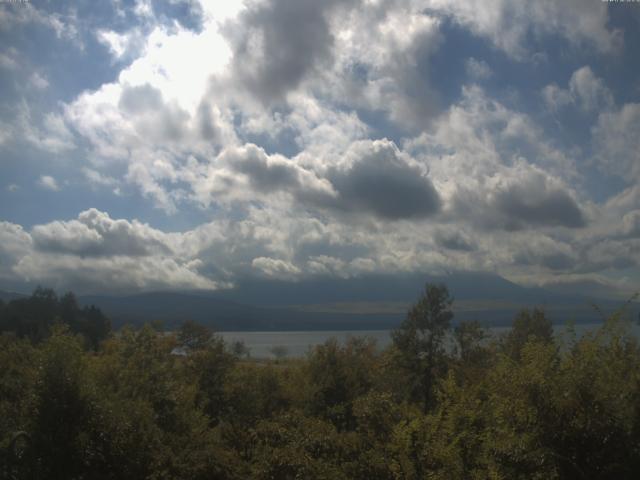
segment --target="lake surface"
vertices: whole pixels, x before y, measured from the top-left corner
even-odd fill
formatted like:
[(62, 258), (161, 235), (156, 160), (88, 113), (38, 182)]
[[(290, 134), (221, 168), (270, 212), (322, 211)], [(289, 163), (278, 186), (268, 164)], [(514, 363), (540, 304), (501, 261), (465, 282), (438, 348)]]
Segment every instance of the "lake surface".
[[(250, 332), (219, 332), (226, 342), (242, 341), (249, 349), (251, 358), (274, 358), (271, 349), (277, 346), (285, 348), (288, 357), (301, 357), (306, 355), (310, 348), (323, 343), (334, 336), (340, 343), (344, 343), (351, 337), (367, 337), (375, 340), (379, 348), (386, 348), (391, 342), (391, 330), (363, 330), (361, 331), (278, 331)], [(601, 326), (602, 323), (592, 324), (577, 324), (574, 328), (578, 337)], [(511, 329), (508, 327), (491, 327), (487, 329), (491, 335), (498, 335)], [(555, 335), (561, 335), (565, 330), (565, 325), (554, 325)], [(633, 333), (640, 338), (640, 326), (635, 323), (631, 325)]]

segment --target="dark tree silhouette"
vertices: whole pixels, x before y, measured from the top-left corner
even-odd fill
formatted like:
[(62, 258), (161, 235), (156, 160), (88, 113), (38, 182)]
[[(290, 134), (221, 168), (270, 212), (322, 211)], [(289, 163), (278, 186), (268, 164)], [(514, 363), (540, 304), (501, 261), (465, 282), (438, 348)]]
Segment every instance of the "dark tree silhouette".
[(436, 375), (447, 365), (444, 359), (445, 336), (450, 329), (450, 324), (453, 314), (451, 308), (453, 301), (445, 285), (439, 285), (427, 284), (422, 295), (409, 311), (406, 318), (397, 330), (392, 333), (393, 342), (396, 348), (396, 358), (399, 366), (410, 377), (411, 393), (414, 398), (421, 400), (426, 412), (433, 404), (433, 386)]

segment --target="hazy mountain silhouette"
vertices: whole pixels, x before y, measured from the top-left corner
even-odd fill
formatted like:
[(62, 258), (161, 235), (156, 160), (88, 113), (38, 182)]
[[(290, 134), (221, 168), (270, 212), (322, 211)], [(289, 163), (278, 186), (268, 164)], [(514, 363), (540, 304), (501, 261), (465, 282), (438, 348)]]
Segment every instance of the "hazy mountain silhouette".
[[(79, 296), (79, 302), (84, 305), (94, 304), (110, 317), (115, 327), (128, 323), (137, 324), (152, 321), (162, 322), (166, 328), (172, 329), (188, 318), (220, 330), (349, 330), (394, 328), (402, 321), (409, 305), (417, 299), (426, 282), (445, 283), (454, 298), (455, 321), (476, 319), (488, 325), (509, 325), (517, 312), (522, 308), (542, 306), (554, 322), (561, 323), (571, 320), (578, 322), (600, 321), (603, 317), (591, 306), (594, 302), (606, 313), (618, 307), (620, 302), (552, 291), (541, 288), (525, 288), (492, 273), (473, 273), (465, 272), (436, 276), (416, 273), (403, 275), (377, 274), (348, 279), (319, 277), (293, 282), (289, 281), (248, 278), (240, 279), (233, 289), (210, 292), (152, 292), (126, 296), (94, 295)], [(0, 292), (0, 298), (6, 301), (19, 297), (16, 293)], [(635, 319), (638, 308), (637, 302), (630, 313)]]

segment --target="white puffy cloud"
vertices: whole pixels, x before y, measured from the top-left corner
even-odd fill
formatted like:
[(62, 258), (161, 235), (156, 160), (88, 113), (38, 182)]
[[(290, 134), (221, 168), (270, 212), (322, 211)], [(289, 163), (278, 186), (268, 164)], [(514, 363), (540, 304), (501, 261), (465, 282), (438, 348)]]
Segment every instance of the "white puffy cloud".
[[(444, 22), (454, 21), (520, 61), (544, 55), (527, 47), (527, 39), (548, 35), (564, 37), (572, 46), (610, 53), (621, 37), (607, 26), (606, 4), (583, 9), (573, 1), (463, 3), (441, 0), (420, 3), (411, 0), (327, 2), (268, 0), (257, 2), (200, 2), (201, 24), (195, 30), (158, 20), (152, 2), (137, 1), (135, 13), (145, 27), (116, 32), (107, 26), (91, 33), (110, 50), (114, 65), (126, 65), (112, 81), (81, 93), (65, 105), (61, 114), (40, 115), (23, 105), (8, 133), (0, 134), (4, 146), (16, 132), (40, 150), (82, 159), (78, 170), (93, 188), (107, 188), (118, 194), (135, 189), (171, 215), (196, 206), (210, 221), (183, 232), (167, 233), (133, 219), (113, 219), (105, 212), (87, 209), (75, 219), (52, 221), (26, 231), (13, 224), (4, 225), (3, 235), (11, 238), (3, 253), (9, 277), (53, 282), (59, 280), (83, 289), (218, 288), (245, 274), (288, 279), (321, 273), (345, 277), (370, 272), (442, 271), (459, 269), (500, 271), (519, 279), (559, 273), (585, 275), (602, 268), (620, 268), (636, 252), (638, 191), (632, 188), (602, 205), (594, 205), (581, 183), (580, 152), (559, 148), (529, 114), (519, 111), (517, 99), (497, 101), (476, 84), (465, 85), (457, 102), (447, 106), (431, 83), (431, 60), (443, 43)], [(545, 86), (542, 98), (555, 112), (572, 104), (586, 113), (600, 112), (593, 134), (596, 157), (603, 167), (628, 179), (638, 178), (640, 109), (633, 103), (616, 110), (611, 92), (587, 65), (575, 71), (566, 84)], [(494, 74), (484, 59), (468, 58), (464, 64), (468, 79), (483, 85)], [(9, 51), (0, 61), (4, 68), (15, 68), (15, 54)], [(49, 176), (41, 184), (56, 189), (59, 183)]]
[(413, 2), (398, 1), (394, 2), (365, 2), (349, 14), (334, 18), (332, 24), (335, 40), (334, 65), (325, 75), (319, 75), (319, 81), (314, 82), (314, 87), (326, 95), (359, 108), (385, 112), (391, 120), (406, 129), (414, 131), (429, 122), (440, 111), (439, 96), (430, 84), (428, 59), (435, 53), (441, 44), (440, 21), (426, 12), (424, 6)]
[(15, 275), (14, 270), (16, 263), (30, 252), (32, 247), (32, 241), (30, 235), (19, 225), (7, 222), (0, 222), (0, 279), (7, 281), (13, 280)]
[(573, 45), (596, 49), (601, 52), (610, 52), (619, 47), (622, 40), (622, 32), (608, 28), (608, 19), (607, 4), (594, 2), (586, 9), (582, 0), (569, 0), (560, 2), (552, 0), (540, 0), (535, 2), (502, 0), (479, 0), (460, 2), (453, 0), (431, 0), (428, 7), (448, 15), (458, 23), (466, 27), (476, 34), (488, 38), (496, 46), (515, 58), (522, 59), (531, 58), (535, 52), (528, 49), (527, 42), (529, 36), (538, 37), (549, 34), (555, 34), (563, 37)]
[(169, 254), (171, 249), (167, 242), (165, 234), (135, 220), (131, 222), (124, 220), (113, 220), (105, 213), (92, 208), (79, 214), (78, 219), (66, 222), (57, 221), (48, 224), (35, 226), (31, 233), (36, 249), (43, 251), (66, 253), (83, 256), (105, 256), (114, 255), (135, 257), (156, 254)]
[(45, 283), (59, 289), (70, 288), (82, 292), (126, 292), (146, 290), (171, 289), (217, 289), (216, 283), (200, 275), (187, 265), (168, 257), (139, 259), (130, 257), (96, 258), (86, 258), (64, 255), (30, 255), (23, 258), (15, 268), (16, 273), (23, 278)]
[(258, 270), (269, 277), (276, 278), (289, 278), (294, 277), (301, 272), (296, 266), (286, 261), (279, 259), (275, 259), (267, 257), (260, 257), (253, 259), (251, 263), (252, 267)]
[[(418, 137), (406, 142), (405, 149), (429, 169), (430, 177), (443, 200), (444, 214), (453, 218), (463, 218), (486, 227), (517, 227), (509, 218), (519, 225), (538, 224), (544, 219), (551, 225), (577, 226), (583, 223), (576, 201), (577, 194), (569, 186), (577, 175), (576, 163), (544, 137), (542, 131), (531, 118), (524, 114), (510, 109), (490, 98), (477, 85), (463, 88), (463, 96), (460, 102), (451, 106), (432, 128)], [(574, 212), (560, 220), (560, 211)], [(565, 206), (556, 211), (552, 206)]]
[(119, 292), (135, 290), (174, 289), (217, 289), (221, 284), (199, 273), (201, 261), (175, 251), (180, 242), (170, 234), (163, 233), (137, 221), (113, 220), (105, 213), (92, 209), (81, 213), (76, 220), (55, 222), (35, 226), (30, 233), (18, 225), (0, 221), (0, 249), (1, 279), (10, 282), (25, 282), (44, 283), (59, 288), (73, 288), (80, 292), (103, 291)]
[(38, 184), (43, 188), (52, 191), (59, 191), (60, 187), (54, 177), (47, 175), (42, 175), (38, 180)]
[[(240, 191), (244, 186), (264, 185), (258, 178), (230, 167), (222, 153), (239, 148), (255, 135), (269, 138), (275, 143), (290, 142), (299, 150), (289, 158), (269, 155), (270, 172), (297, 172), (312, 183), (298, 183), (301, 190), (315, 183), (312, 193), (330, 189), (326, 175), (356, 143), (371, 134), (356, 112), (360, 109), (386, 112), (390, 120), (407, 131), (426, 130), (436, 124), (436, 136), (454, 135), (458, 137), (437, 141), (475, 152), (474, 165), (456, 162), (457, 167), (467, 175), (491, 156), (494, 162), (505, 163), (500, 146), (477, 149), (478, 134), (467, 140), (463, 117), (486, 115), (496, 124), (503, 123), (501, 143), (525, 142), (555, 169), (570, 170), (573, 162), (541, 138), (531, 120), (484, 98), (472, 88), (466, 88), (463, 102), (447, 111), (448, 124), (437, 121), (441, 105), (429, 82), (428, 60), (439, 47), (441, 16), (446, 14), (492, 38), (491, 27), (500, 32), (506, 28), (503, 17), (512, 7), (503, 2), (492, 6), (497, 18), (473, 18), (464, 7), (436, 0), (427, 8), (412, 1), (335, 3), (272, 1), (257, 3), (235, 3), (226, 14), (205, 1), (202, 5), (203, 27), (197, 33), (176, 25), (172, 28), (158, 26), (149, 33), (139, 57), (122, 71), (116, 81), (84, 93), (66, 107), (65, 120), (92, 146), (92, 170), (103, 178), (112, 178), (115, 163), (126, 166), (125, 179), (170, 214), (178, 211), (182, 202), (192, 202), (205, 208), (215, 203), (250, 199)], [(580, 12), (579, 19), (570, 19), (562, 8), (546, 2), (536, 9), (524, 3), (512, 8), (519, 18), (531, 12), (532, 20), (524, 22), (526, 28), (560, 31), (576, 44), (593, 38), (608, 39), (614, 33), (598, 28), (603, 12), (599, 6), (591, 16)], [(587, 106), (604, 98), (596, 89), (598, 79), (588, 72), (573, 74), (571, 85)], [(97, 34), (118, 55), (123, 54), (128, 37), (108, 30)], [(467, 68), (477, 78), (486, 78), (491, 69), (479, 59), (468, 59)], [(523, 32), (511, 32), (512, 39), (501, 46), (516, 53)], [(279, 22), (285, 19), (296, 28), (280, 28)], [(295, 198), (301, 198), (284, 185), (280, 186)], [(139, 11), (154, 14), (145, 3)], [(540, 26), (544, 19), (554, 19), (550, 25)], [(443, 161), (428, 164), (435, 171)], [(259, 101), (252, 100), (246, 91), (252, 91)], [(267, 192), (258, 188), (257, 197)], [(481, 129), (489, 123), (483, 117)], [(333, 196), (340, 195), (333, 184)]]
[(34, 72), (29, 79), (29, 83), (34, 89), (41, 90), (46, 89), (49, 85), (47, 78), (38, 72)]
[(542, 91), (542, 95), (546, 105), (552, 111), (557, 111), (571, 104), (575, 104), (585, 111), (590, 112), (601, 110), (610, 110), (614, 103), (612, 95), (610, 91), (603, 81), (595, 75), (589, 66), (584, 66), (574, 72), (569, 81), (568, 89), (563, 89), (555, 84), (547, 85)]

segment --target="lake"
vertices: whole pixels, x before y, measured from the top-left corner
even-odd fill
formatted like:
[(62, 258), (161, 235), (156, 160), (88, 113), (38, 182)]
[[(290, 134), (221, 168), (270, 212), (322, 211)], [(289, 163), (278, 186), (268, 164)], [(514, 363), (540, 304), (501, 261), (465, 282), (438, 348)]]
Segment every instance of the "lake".
[[(301, 357), (306, 355), (310, 348), (323, 343), (334, 336), (341, 344), (351, 337), (368, 337), (375, 340), (379, 348), (384, 348), (391, 343), (391, 330), (363, 330), (361, 331), (274, 331), (252, 332), (219, 332), (226, 342), (243, 341), (246, 347), (249, 347), (251, 358), (273, 358), (271, 348), (278, 346), (286, 348), (288, 357)], [(575, 324), (575, 331), (578, 336), (600, 327), (603, 323), (593, 323), (589, 324)], [(508, 331), (511, 327), (491, 327), (487, 329), (493, 336)], [(560, 335), (565, 329), (565, 325), (554, 325), (555, 335)], [(636, 336), (640, 338), (640, 326), (634, 322), (632, 330)]]

